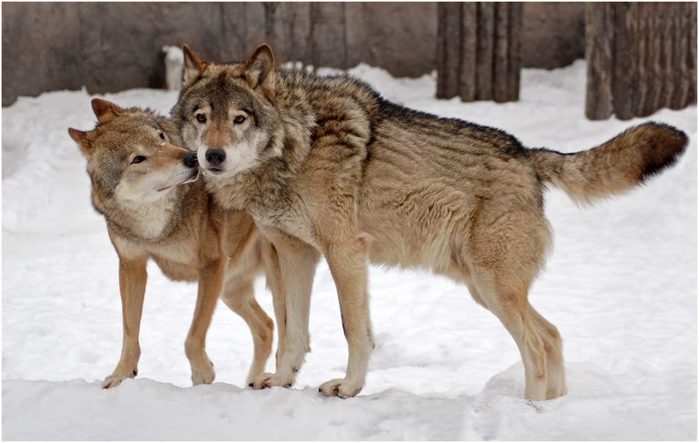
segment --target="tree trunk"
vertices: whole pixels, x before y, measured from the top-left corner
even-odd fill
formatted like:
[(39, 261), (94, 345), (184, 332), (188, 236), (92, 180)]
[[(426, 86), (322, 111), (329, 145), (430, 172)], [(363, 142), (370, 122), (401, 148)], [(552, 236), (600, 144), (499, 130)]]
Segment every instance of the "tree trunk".
[(587, 80), (586, 113), (587, 118), (594, 120), (599, 119), (605, 119), (612, 115), (613, 110), (612, 103), (611, 79), (613, 62), (612, 55), (612, 44), (614, 37), (612, 19), (613, 18), (611, 5), (606, 3), (586, 7), (586, 36)]
[(605, 119), (614, 113), (622, 120), (649, 115), (661, 108), (681, 109), (696, 102), (696, 3), (589, 3), (586, 7), (586, 55), (588, 66), (588, 78), (586, 104), (586, 115), (590, 120)]
[(465, 3), (462, 7), (462, 18), (461, 27), (462, 35), (461, 56), (460, 77), (459, 81), (460, 95), (463, 101), (472, 101), (476, 100), (476, 79), (477, 61), (478, 21), (478, 3)]
[(474, 2), (470, 3), (438, 3), (438, 30), (437, 67), (438, 73), (437, 98), (451, 98), (459, 95), (463, 101), (490, 100), (501, 102), (517, 100), (519, 95), (519, 79), (521, 66), (520, 55), (520, 35), (522, 27), (522, 5), (517, 3), (505, 3)]

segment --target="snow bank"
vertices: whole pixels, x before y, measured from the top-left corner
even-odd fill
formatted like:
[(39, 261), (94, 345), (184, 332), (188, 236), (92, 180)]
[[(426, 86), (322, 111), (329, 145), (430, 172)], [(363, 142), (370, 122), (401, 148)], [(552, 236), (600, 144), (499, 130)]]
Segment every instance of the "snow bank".
[[(522, 400), (522, 371), (516, 346), (496, 318), (473, 302), (463, 286), (425, 273), (371, 268), (370, 283), (377, 348), (372, 357), (367, 385), (360, 397), (348, 400), (324, 399), (315, 392), (318, 384), (342, 374), (347, 355), (336, 296), (327, 265), (321, 264), (314, 288), (310, 323), (313, 348), (293, 390), (252, 391), (241, 388), (253, 352), (247, 326), (222, 304), (215, 315), (207, 345), (217, 372), (217, 384), (191, 389), (183, 344), (194, 306), (195, 285), (169, 282), (151, 265), (142, 326), (139, 377), (112, 391), (100, 391), (98, 381), (111, 372), (120, 354), (121, 320), (116, 259), (101, 218), (91, 207), (84, 161), (66, 132), (67, 126), (89, 129), (94, 121), (86, 91), (46, 93), (36, 98), (23, 98), (3, 112), (3, 330), (3, 438), (10, 439), (696, 439), (696, 175), (696, 107), (680, 111), (663, 110), (646, 119), (594, 122), (583, 119), (585, 64), (580, 62), (555, 71), (523, 70), (521, 102), (502, 104), (434, 99), (435, 76), (395, 80), (382, 70), (361, 65), (350, 72), (368, 81), (389, 98), (421, 110), (500, 127), (518, 136), (525, 145), (571, 151), (592, 147), (633, 124), (653, 119), (670, 123), (690, 133), (691, 145), (679, 164), (636, 191), (580, 209), (558, 190), (546, 192), (546, 211), (554, 231), (554, 249), (531, 293), (531, 301), (563, 334), (570, 395), (553, 401), (533, 403)], [(178, 93), (140, 89), (105, 96), (125, 106), (147, 106), (168, 113)], [(271, 298), (260, 279), (256, 284), (257, 296), (266, 312), (272, 313)]]
[[(137, 439), (196, 440), (415, 440), (617, 439), (621, 440), (682, 439), (693, 432), (690, 416), (675, 413), (666, 406), (683, 401), (670, 392), (655, 393), (660, 402), (648, 403), (641, 394), (622, 387), (624, 379), (614, 380), (593, 365), (569, 364), (570, 395), (557, 400), (535, 403), (512, 397), (511, 392), (523, 389), (522, 366), (516, 365), (495, 376), (478, 395), (452, 398), (418, 395), (393, 389), (351, 400), (321, 397), (312, 387), (292, 392), (279, 388), (257, 392), (222, 383), (191, 388), (183, 388), (146, 379), (127, 380), (116, 390), (102, 391), (98, 382), (88, 383), (82, 380), (63, 382), (4, 380), (3, 400), (11, 404), (31, 404), (31, 411), (11, 408), (3, 413), (3, 439), (132, 440)], [(647, 417), (639, 422), (638, 415), (642, 414)]]

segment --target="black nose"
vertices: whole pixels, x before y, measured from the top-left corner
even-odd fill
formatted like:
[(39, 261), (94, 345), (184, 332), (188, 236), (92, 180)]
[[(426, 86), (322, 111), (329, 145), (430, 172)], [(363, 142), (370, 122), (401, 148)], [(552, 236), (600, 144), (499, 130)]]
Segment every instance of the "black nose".
[(224, 162), (225, 158), (225, 151), (222, 149), (208, 149), (205, 156), (206, 160), (213, 166), (219, 166)]
[(195, 152), (189, 152), (185, 154), (184, 159), (184, 165), (190, 168), (195, 168), (198, 164), (197, 156)]

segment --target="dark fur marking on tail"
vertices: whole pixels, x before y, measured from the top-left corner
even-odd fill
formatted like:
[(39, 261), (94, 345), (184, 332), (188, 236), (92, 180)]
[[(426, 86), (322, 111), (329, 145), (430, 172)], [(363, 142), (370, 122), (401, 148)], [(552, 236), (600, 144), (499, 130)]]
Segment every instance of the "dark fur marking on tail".
[(658, 129), (649, 143), (646, 151), (644, 154), (644, 166), (639, 178), (641, 183), (658, 174), (667, 168), (676, 164), (680, 157), (685, 151), (689, 141), (688, 136), (682, 131), (668, 124), (654, 122), (650, 122), (641, 126), (654, 127)]

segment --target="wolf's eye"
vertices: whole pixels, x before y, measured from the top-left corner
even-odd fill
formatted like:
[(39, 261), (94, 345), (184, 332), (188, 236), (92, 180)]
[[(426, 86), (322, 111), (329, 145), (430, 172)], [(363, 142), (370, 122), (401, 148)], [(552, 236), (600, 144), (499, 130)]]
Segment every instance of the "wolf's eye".
[(207, 121), (206, 115), (202, 113), (198, 114), (197, 113), (195, 117), (198, 122), (203, 124), (204, 123)]
[(159, 137), (163, 140), (165, 140), (165, 136), (163, 132), (161, 130), (159, 133)]
[(237, 124), (242, 124), (246, 119), (246, 117), (242, 115), (239, 115), (234, 118), (234, 123)]
[(139, 156), (135, 156), (132, 161), (131, 164), (137, 164), (142, 162), (146, 160), (147, 159), (145, 156), (137, 155)]

